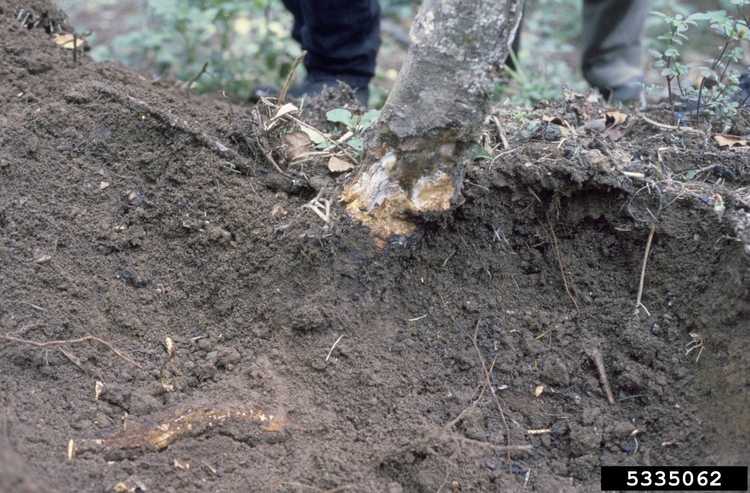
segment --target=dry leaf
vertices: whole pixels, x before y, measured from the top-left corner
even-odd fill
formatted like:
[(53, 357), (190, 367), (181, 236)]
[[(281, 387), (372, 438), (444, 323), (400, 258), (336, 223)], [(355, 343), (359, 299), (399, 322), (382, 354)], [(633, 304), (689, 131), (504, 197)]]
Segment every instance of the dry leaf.
[(87, 43), (85, 39), (80, 37), (74, 37), (74, 35), (69, 33), (64, 33), (60, 34), (56, 34), (53, 39), (56, 44), (64, 48), (69, 49), (83, 49), (87, 48)]
[(325, 145), (329, 140), (324, 134), (319, 131), (308, 126), (301, 126), (300, 128), (309, 138), (315, 145)]
[(288, 114), (298, 111), (298, 107), (291, 103), (287, 103), (282, 106), (279, 109), (272, 119), (275, 120), (279, 119)]
[(264, 126), (266, 131), (269, 131), (277, 125), (283, 118), (285, 116), (298, 111), (298, 107), (291, 103), (286, 103), (279, 108), (276, 113)]
[(35, 263), (40, 264), (45, 264), (49, 262), (52, 258), (50, 255), (46, 254), (39, 254), (34, 260)]
[(583, 154), (592, 166), (607, 171), (611, 169), (609, 162), (609, 158), (605, 155), (600, 150), (596, 149), (589, 150), (583, 151)]
[(567, 122), (566, 121), (559, 117), (542, 116), (542, 121), (549, 123), (550, 123), (561, 126), (567, 127), (569, 126)]
[(537, 385), (534, 390), (534, 396), (537, 397), (541, 396), (544, 391), (545, 387), (544, 385)]
[(280, 204), (276, 204), (272, 209), (271, 214), (271, 216), (275, 218), (278, 217), (283, 217), (287, 215), (288, 213), (286, 209), (281, 205)]
[(119, 482), (113, 486), (113, 491), (116, 493), (129, 493), (131, 490), (129, 486), (124, 482)]
[(332, 156), (329, 160), (328, 165), (328, 169), (333, 173), (340, 173), (352, 170), (354, 167), (354, 165), (350, 163), (335, 156)]
[(284, 135), (283, 140), (286, 145), (286, 155), (289, 160), (294, 160), (310, 151), (311, 149), (311, 141), (307, 134), (303, 132), (295, 132)]
[(748, 146), (748, 141), (744, 138), (739, 136), (724, 134), (714, 134), (714, 139), (720, 147), (723, 147)]
[(625, 123), (628, 119), (628, 115), (624, 113), (617, 111), (612, 111), (605, 114), (606, 122), (606, 127), (611, 127)]

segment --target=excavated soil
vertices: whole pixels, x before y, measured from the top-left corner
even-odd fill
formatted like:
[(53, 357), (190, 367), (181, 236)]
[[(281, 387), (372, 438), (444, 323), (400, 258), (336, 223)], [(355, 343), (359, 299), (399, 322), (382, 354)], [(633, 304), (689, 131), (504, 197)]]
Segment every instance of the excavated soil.
[[(750, 156), (743, 148), (721, 149), (706, 133), (661, 128), (634, 114), (615, 129), (582, 128), (603, 109), (579, 97), (529, 115), (501, 111), (484, 136), (486, 151), (467, 171), (464, 205), (440, 221), (422, 224), (419, 235), (377, 248), (365, 229), (349, 220), (335, 199), (349, 176), (331, 176), (322, 162), (288, 167), (253, 108), (189, 94), (165, 83), (154, 83), (119, 66), (72, 59), (71, 52), (54, 44), (42, 25), (28, 30), (16, 20), (17, 8), (53, 13), (42, 0), (4, 0), (0, 9), (0, 492), (208, 491), (317, 492), (598, 491), (599, 465), (747, 465), (750, 442)], [(332, 200), (328, 224), (304, 205), (315, 197)], [(614, 397), (610, 404), (593, 359), (598, 350)], [(646, 244), (650, 243), (641, 308), (634, 314)], [(312, 112), (342, 105), (344, 95), (316, 101)], [(265, 155), (270, 152), (289, 177), (278, 174)], [(564, 118), (563, 126), (541, 121), (542, 114)]]

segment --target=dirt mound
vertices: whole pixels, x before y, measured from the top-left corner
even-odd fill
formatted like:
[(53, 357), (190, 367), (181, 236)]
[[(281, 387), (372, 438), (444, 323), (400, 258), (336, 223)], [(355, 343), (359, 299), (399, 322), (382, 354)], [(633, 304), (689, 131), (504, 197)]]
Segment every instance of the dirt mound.
[[(41, 28), (25, 29), (16, 18), (18, 8), (54, 12), (43, 1), (0, 3), (0, 273), (0, 491), (517, 491), (596, 491), (600, 464), (744, 464), (750, 444), (750, 290), (750, 227), (747, 152), (721, 149), (702, 133), (660, 128), (636, 115), (608, 136), (545, 122), (537, 115), (504, 114), (486, 130), (487, 152), (466, 172), (466, 204), (440, 222), (424, 224), (418, 236), (377, 249), (366, 231), (346, 218), (336, 201), (344, 177), (332, 178), (322, 165), (276, 172), (261, 141), (267, 138), (252, 108), (194, 96), (163, 83), (154, 83), (118, 66), (74, 59)], [(572, 127), (581, 128), (591, 114), (575, 99), (556, 111)], [(328, 224), (304, 205), (317, 195), (333, 204)], [(646, 245), (649, 253), (639, 315), (634, 314)], [(614, 401), (609, 403), (595, 362), (600, 353)]]

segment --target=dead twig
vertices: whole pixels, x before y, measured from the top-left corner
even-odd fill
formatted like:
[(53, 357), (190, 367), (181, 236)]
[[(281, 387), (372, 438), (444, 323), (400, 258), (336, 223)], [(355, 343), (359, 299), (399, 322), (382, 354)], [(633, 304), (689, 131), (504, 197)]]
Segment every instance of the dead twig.
[(110, 98), (115, 101), (137, 112), (149, 115), (162, 124), (191, 136), (196, 142), (209, 149), (219, 156), (237, 163), (244, 163), (243, 158), (235, 151), (204, 132), (189, 127), (185, 119), (181, 120), (176, 116), (166, 111), (153, 107), (146, 102), (137, 98), (131, 96), (118, 93), (115, 89), (103, 84), (94, 84), (95, 91)]
[(477, 320), (473, 337), (472, 342), (479, 359), (484, 377), (486, 386), (490, 391), (492, 395), (505, 429), (505, 437), (506, 445), (509, 445), (510, 435), (510, 429), (504, 412), (500, 403), (494, 387), (491, 381), (491, 374), (488, 370), (483, 356), (477, 342), (480, 320)]
[(653, 126), (662, 129), (666, 130), (679, 131), (687, 133), (693, 133), (701, 135), (704, 135), (704, 132), (700, 130), (685, 126), (679, 126), (664, 124), (651, 119), (644, 115), (640, 115), (643, 120)]
[(493, 114), (492, 119), (494, 123), (500, 140), (503, 146), (506, 150), (510, 148), (508, 140), (506, 135), (497, 116)]
[(598, 371), (600, 382), (606, 394), (608, 402), (611, 404), (615, 404), (615, 400), (611, 389), (604, 364), (602, 353), (598, 348), (591, 348), (588, 352)]
[(696, 350), (698, 351), (695, 361), (697, 363), (700, 359), (701, 355), (705, 348), (705, 341), (702, 335), (696, 332), (690, 332), (691, 342), (687, 344), (686, 349), (685, 355), (688, 356), (692, 352)]
[(652, 223), (647, 241), (643, 259), (638, 290), (634, 314), (637, 315), (640, 308), (642, 308), (649, 316), (650, 314), (646, 307), (642, 303), (642, 298), (645, 281), (645, 277), (648, 259), (650, 252), (656, 226), (655, 223)]
[(278, 95), (277, 100), (277, 104), (283, 105), (286, 99), (287, 94), (297, 69), (300, 64), (304, 59), (307, 53), (306, 51), (303, 51), (294, 61), (285, 81)]
[(492, 443), (476, 440), (466, 437), (452, 435), (451, 439), (470, 445), (491, 449), (497, 452), (517, 452), (521, 451), (526, 452), (533, 450), (533, 445), (524, 444), (497, 445)]
[[(465, 408), (452, 420), (444, 425), (444, 429), (450, 431), (457, 423), (463, 419), (464, 415), (476, 406), (482, 399), (487, 388), (486, 380), (483, 376), (482, 382), (480, 386), (480, 390), (479, 394), (475, 400), (471, 402), (471, 404)], [(491, 375), (497, 360), (497, 355), (493, 360), (488, 370)]]
[(307, 203), (301, 206), (301, 208), (306, 208), (311, 210), (327, 224), (330, 224), (331, 220), (331, 204), (330, 200), (326, 199), (321, 199), (319, 194), (314, 199)]
[(553, 248), (560, 270), (565, 290), (569, 298), (574, 305), (577, 311), (581, 310), (567, 280), (567, 276), (562, 259), (557, 238), (552, 224), (548, 220), (549, 228), (549, 234), (552, 241)]
[(527, 430), (527, 434), (532, 435), (541, 435), (553, 433), (551, 429), (544, 428), (546, 429), (529, 429)]
[(294, 178), (290, 174), (286, 173), (273, 158), (271, 152), (266, 149), (260, 141), (260, 139), (256, 134), (256, 140), (258, 147), (261, 151), (263, 155), (266, 159), (276, 170), (281, 175), (291, 179)]
[(89, 373), (88, 372), (82, 365), (82, 364), (78, 358), (61, 347), (57, 349), (68, 359), (68, 360), (82, 371), (85, 373)]
[(357, 163), (360, 161), (352, 155), (343, 144), (338, 142), (320, 130), (309, 124), (297, 118), (290, 114), (287, 114), (286, 117), (295, 122), (301, 127), (304, 127), (316, 132), (326, 139), (326, 141), (338, 149), (353, 163)]
[(343, 334), (342, 333), (336, 340), (331, 347), (325, 359), (326, 362), (328, 362), (335, 348), (342, 339), (343, 338)]
[(135, 361), (116, 348), (110, 343), (98, 337), (89, 335), (80, 338), (64, 340), (55, 340), (43, 342), (39, 342), (20, 338), (7, 334), (5, 335), (0, 335), (0, 339), (21, 344), (29, 345), (40, 348), (59, 348), (63, 346), (89, 341), (96, 342), (106, 347), (120, 358), (138, 368), (143, 368)]
[(206, 71), (209, 63), (205, 62), (202, 67), (200, 71), (185, 84), (185, 89), (186, 91), (190, 91), (192, 87), (202, 76)]

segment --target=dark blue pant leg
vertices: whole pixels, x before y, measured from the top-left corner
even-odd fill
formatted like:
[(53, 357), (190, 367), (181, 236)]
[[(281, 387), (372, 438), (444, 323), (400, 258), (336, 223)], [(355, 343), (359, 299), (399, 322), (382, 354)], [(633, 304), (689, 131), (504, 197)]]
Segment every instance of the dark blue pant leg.
[(283, 0), (284, 5), (295, 15), (295, 25), (293, 35), (307, 52), (305, 63), (308, 73), (314, 79), (326, 79), (335, 78), (346, 82), (353, 86), (366, 86), (375, 73), (376, 56), (380, 45), (380, 8), (378, 0)]
[(293, 15), (294, 21), (292, 32), (292, 38), (299, 43), (302, 44), (302, 35), (301, 35), (303, 23), (303, 17), (301, 7), (301, 0), (281, 0), (287, 10)]

